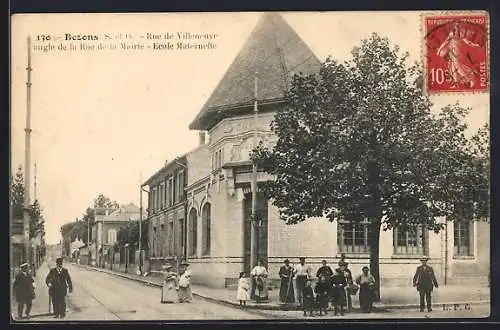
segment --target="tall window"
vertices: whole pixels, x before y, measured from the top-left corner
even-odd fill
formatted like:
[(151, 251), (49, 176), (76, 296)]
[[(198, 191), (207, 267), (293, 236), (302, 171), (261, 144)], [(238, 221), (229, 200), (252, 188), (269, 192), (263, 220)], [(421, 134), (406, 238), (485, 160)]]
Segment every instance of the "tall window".
[(210, 203), (205, 203), (202, 210), (202, 222), (203, 226), (202, 237), (202, 251), (203, 255), (208, 255), (210, 254), (211, 242), (211, 207)]
[(223, 149), (222, 149), (215, 151), (212, 155), (212, 170), (214, 170), (218, 169), (222, 167), (223, 159)]
[(153, 233), (152, 237), (153, 237), (152, 243), (153, 257), (156, 257), (158, 255), (157, 250), (158, 243), (157, 240), (157, 228), (155, 227), (153, 227)]
[(189, 252), (190, 256), (195, 256), (197, 252), (197, 213), (195, 209), (190, 210), (189, 221)]
[(422, 225), (419, 225), (414, 227), (408, 228), (404, 230), (400, 228), (394, 228), (394, 242), (395, 254), (406, 255), (425, 255), (427, 252), (427, 248), (428, 232), (424, 229)]
[(169, 222), (168, 227), (168, 255), (172, 256), (174, 253), (174, 224), (173, 222)]
[(167, 186), (167, 182), (166, 179), (163, 183), (163, 203), (165, 207), (165, 209), (168, 205), (168, 193)]
[(338, 228), (337, 233), (338, 237), (337, 240), (340, 252), (345, 253), (369, 253), (370, 251), (369, 245), (370, 231), (369, 220), (365, 220), (361, 222), (350, 222), (346, 221), (338, 223)]
[(174, 189), (173, 178), (172, 176), (169, 180), (169, 206), (173, 205), (174, 201)]
[(466, 222), (454, 222), (454, 256), (473, 256), (473, 222), (464, 221)]
[(159, 186), (159, 192), (160, 206), (160, 210), (164, 209), (165, 205), (164, 200), (165, 195), (164, 192), (164, 184), (162, 181)]
[(116, 229), (109, 229), (108, 232), (108, 241), (107, 243), (111, 245), (116, 243), (117, 239), (117, 233)]
[(160, 257), (164, 255), (165, 243), (164, 244), (165, 232), (165, 228), (164, 224), (161, 224), (160, 227), (159, 239), (160, 245), (160, 251), (159, 255)]
[(183, 255), (184, 253), (183, 254), (185, 244), (184, 233), (184, 219), (179, 219), (178, 222), (177, 238), (176, 241), (178, 245), (178, 250), (177, 254), (179, 255)]
[(184, 192), (184, 171), (180, 171), (177, 175), (177, 202), (181, 202), (183, 200)]

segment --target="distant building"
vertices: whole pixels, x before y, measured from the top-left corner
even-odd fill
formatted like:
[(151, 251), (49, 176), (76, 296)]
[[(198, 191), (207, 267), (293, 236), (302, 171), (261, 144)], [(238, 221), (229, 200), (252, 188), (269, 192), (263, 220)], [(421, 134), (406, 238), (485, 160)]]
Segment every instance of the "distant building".
[(130, 204), (120, 206), (118, 209), (98, 208), (95, 209), (95, 222), (92, 228), (92, 243), (93, 251), (91, 248), (92, 259), (96, 261), (97, 265), (104, 267), (105, 260), (109, 259), (110, 248), (114, 246), (118, 241), (117, 236), (119, 230), (127, 225), (131, 221), (138, 221), (140, 218), (140, 208), (131, 202)]
[(142, 184), (148, 187), (149, 192), (148, 205), (148, 215), (149, 222), (148, 237), (150, 269), (158, 271), (165, 262), (176, 262), (185, 258), (185, 229), (186, 231), (185, 204), (186, 199), (185, 192), (187, 174), (186, 157), (185, 155), (167, 163)]

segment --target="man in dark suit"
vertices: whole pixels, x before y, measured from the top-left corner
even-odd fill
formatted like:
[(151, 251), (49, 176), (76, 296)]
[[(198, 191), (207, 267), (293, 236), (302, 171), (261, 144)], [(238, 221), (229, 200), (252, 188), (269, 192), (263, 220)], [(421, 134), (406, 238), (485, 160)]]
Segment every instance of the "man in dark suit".
[(25, 314), (27, 318), (29, 318), (32, 305), (32, 301), (35, 297), (34, 286), (34, 281), (28, 271), (28, 263), (24, 263), (20, 266), (21, 272), (15, 276), (15, 280), (13, 284), (13, 289), (16, 299), (18, 303), (18, 318), (21, 319), (22, 317), (24, 307), (26, 306)]
[(46, 278), (46, 283), (49, 288), (49, 293), (52, 297), (52, 301), (54, 312), (54, 318), (64, 318), (66, 313), (66, 306), (65, 297), (67, 293), (67, 288), (71, 294), (73, 288), (71, 279), (68, 270), (62, 267), (63, 259), (58, 257), (56, 260), (56, 267), (51, 269), (48, 274)]
[(413, 281), (413, 286), (415, 286), (419, 292), (420, 298), (420, 312), (424, 312), (424, 296), (425, 298), (428, 312), (432, 312), (431, 295), (434, 285), (437, 289), (438, 285), (433, 269), (433, 268), (426, 264), (429, 258), (425, 257), (421, 259), (422, 265), (418, 267), (414, 276)]

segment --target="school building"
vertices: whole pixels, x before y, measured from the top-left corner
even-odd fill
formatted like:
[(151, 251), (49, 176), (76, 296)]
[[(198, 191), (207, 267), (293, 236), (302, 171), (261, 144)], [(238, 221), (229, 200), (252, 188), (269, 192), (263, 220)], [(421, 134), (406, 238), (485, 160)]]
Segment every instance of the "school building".
[[(249, 155), (254, 145), (254, 128), (257, 127), (257, 139), (270, 147), (277, 139), (269, 127), (276, 111), (283, 104), (284, 94), (292, 75), (297, 72), (309, 73), (318, 72), (321, 62), (303, 41), (278, 13), (265, 13), (206, 103), (189, 127), (208, 137), (201, 138), (199, 146), (185, 155), (185, 167), (190, 170), (185, 182), (185, 228), (180, 233), (185, 236), (185, 255), (193, 272), (193, 282), (216, 287), (231, 287), (235, 285), (240, 271), (250, 269), (251, 197), (251, 164)], [(475, 222), (467, 225), (448, 223), (447, 229), (437, 234), (419, 229), (405, 232), (397, 229), (380, 232), (380, 273), (382, 285), (409, 285), (422, 256), (427, 255), (440, 284), (465, 283), (486, 284), (488, 280), (490, 251), (489, 223)], [(332, 222), (322, 218), (315, 218), (296, 225), (287, 225), (279, 219), (279, 211), (258, 192), (257, 208), (261, 220), (255, 224), (257, 235), (257, 255), (267, 266), (272, 281), (278, 281), (278, 271), (285, 257), (297, 264), (300, 256), (305, 257), (315, 272), (324, 258), (333, 269), (343, 252), (354, 275), (360, 273), (362, 266), (369, 265), (368, 223), (357, 224)], [(151, 245), (161, 244), (169, 246), (171, 238), (164, 239), (153, 233)], [(149, 206), (151, 210), (160, 208), (165, 199), (158, 200), (154, 194)], [(258, 119), (253, 118), (255, 85), (257, 86)], [(258, 183), (273, 179), (264, 172), (258, 172)], [(152, 184), (149, 191), (163, 190)], [(255, 71), (258, 78), (255, 83)], [(169, 220), (160, 223), (168, 224)]]

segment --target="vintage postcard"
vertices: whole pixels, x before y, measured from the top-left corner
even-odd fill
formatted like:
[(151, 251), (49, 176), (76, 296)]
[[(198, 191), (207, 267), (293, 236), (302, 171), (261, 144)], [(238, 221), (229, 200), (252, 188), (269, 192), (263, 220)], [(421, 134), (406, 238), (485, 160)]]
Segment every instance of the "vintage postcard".
[(259, 12), (111, 14), (19, 14), (12, 16), (11, 55), (11, 322), (230, 320), (343, 320), (425, 318), (482, 318), (490, 315), (490, 151), (489, 147), (490, 83), (489, 14), (485, 11), (357, 11), (349, 12)]

